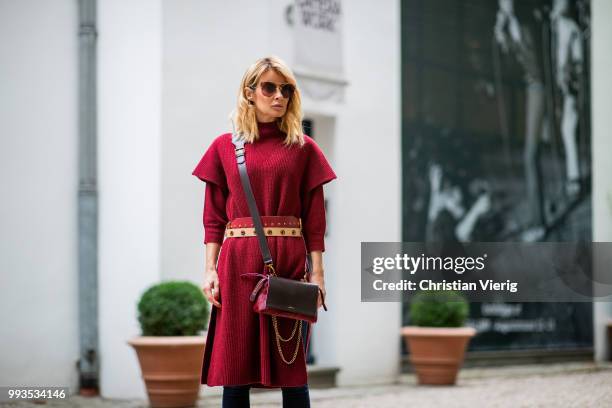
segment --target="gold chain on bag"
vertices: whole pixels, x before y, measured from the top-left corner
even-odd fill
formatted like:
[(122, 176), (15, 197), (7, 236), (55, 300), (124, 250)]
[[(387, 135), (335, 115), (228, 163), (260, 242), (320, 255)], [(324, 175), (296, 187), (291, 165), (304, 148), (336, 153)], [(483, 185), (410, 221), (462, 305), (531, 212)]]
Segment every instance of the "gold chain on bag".
[[(280, 334), (277, 321), (276, 316), (272, 315), (272, 320), (275, 333), (275, 337), (278, 351), (280, 355), (282, 360), (288, 365), (292, 364), (295, 360), (298, 353), (302, 335), (302, 326), (299, 320), (296, 319), (292, 332), (289, 338), (283, 338)], [(291, 341), (294, 337), (297, 330), (298, 336), (295, 350), (292, 357), (289, 362), (284, 356), (280, 342), (286, 342)], [(264, 265), (269, 268), (272, 275), (277, 276), (274, 267), (270, 264), (271, 265)], [(303, 281), (306, 281), (307, 277), (306, 272), (304, 275)]]
[[(292, 333), (291, 337), (285, 340), (280, 336), (276, 316), (272, 316), (273, 325), (275, 332), (276, 342), (279, 353), (282, 359), (285, 363), (289, 365), (293, 363), (297, 356), (299, 350), (300, 342), (302, 335), (302, 326), (299, 320), (295, 320), (295, 324)], [(296, 332), (297, 328), (298, 335), (296, 347), (291, 360), (287, 361), (283, 354), (281, 346), (279, 341), (288, 341), (292, 339)]]
[[(290, 337), (286, 339), (282, 338), (282, 337), (277, 329), (276, 331), (277, 337), (280, 341), (285, 342), (287, 342), (293, 339), (295, 335), (297, 327), (297, 324), (296, 324), (295, 324)], [(276, 316), (273, 316), (274, 320), (275, 323), (276, 321)], [(297, 319), (296, 322), (297, 323)]]

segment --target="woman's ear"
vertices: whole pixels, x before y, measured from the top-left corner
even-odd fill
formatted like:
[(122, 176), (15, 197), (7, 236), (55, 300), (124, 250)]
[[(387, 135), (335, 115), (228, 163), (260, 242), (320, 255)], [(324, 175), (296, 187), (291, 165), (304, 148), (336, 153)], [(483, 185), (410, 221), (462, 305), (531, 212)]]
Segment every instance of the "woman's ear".
[(247, 87), (249, 86), (245, 87), (245, 93), (247, 100), (252, 101), (254, 96), (254, 94), (253, 90), (249, 87)]

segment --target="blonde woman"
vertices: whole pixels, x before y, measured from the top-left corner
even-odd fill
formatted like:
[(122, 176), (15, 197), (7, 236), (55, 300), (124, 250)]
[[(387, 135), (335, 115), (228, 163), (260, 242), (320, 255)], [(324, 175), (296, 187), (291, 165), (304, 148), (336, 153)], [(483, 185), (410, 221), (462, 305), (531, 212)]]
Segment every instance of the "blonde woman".
[[(270, 317), (253, 311), (249, 296), (257, 280), (240, 278), (244, 273), (264, 273), (264, 265), (256, 237), (245, 234), (253, 225), (239, 175), (231, 133), (224, 133), (213, 141), (192, 173), (206, 183), (203, 223), (206, 248), (205, 294), (213, 305), (210, 320), (200, 383), (212, 386), (223, 386), (223, 407), (249, 407), (249, 388), (282, 388), (283, 407), (310, 407), (304, 347), (292, 319), (277, 318), (278, 326), (273, 328)], [(318, 284), (325, 296), (323, 263), (325, 219), (323, 185), (337, 177), (322, 152), (312, 138), (303, 134), (300, 92), (293, 74), (283, 61), (276, 57), (261, 58), (247, 69), (240, 84), (235, 118), (236, 130), (245, 140), (245, 157), (250, 180), (264, 227), (273, 234), (266, 236), (278, 275), (299, 280), (304, 274), (306, 259), (309, 253), (312, 267), (308, 281)]]

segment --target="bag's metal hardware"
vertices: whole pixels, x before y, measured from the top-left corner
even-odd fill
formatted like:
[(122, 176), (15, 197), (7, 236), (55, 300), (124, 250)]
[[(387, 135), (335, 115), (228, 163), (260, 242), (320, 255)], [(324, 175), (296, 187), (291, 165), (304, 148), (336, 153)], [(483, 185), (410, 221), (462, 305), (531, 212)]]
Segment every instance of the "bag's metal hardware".
[(270, 274), (274, 276), (276, 276), (276, 272), (274, 266), (273, 267), (272, 263), (268, 263), (270, 264), (265, 264), (264, 267), (270, 269)]
[[(294, 326), (290, 337), (286, 339), (282, 338), (279, 332), (278, 328), (278, 324), (276, 316), (272, 316), (272, 320), (275, 333), (277, 348), (282, 360), (288, 365), (292, 364), (295, 360), (298, 353), (302, 335), (302, 325), (300, 320), (295, 320)], [(292, 358), (288, 361), (285, 357), (280, 344), (280, 341), (287, 342), (293, 339), (296, 333), (296, 329), (299, 329), (298, 334), (295, 351), (294, 352)]]

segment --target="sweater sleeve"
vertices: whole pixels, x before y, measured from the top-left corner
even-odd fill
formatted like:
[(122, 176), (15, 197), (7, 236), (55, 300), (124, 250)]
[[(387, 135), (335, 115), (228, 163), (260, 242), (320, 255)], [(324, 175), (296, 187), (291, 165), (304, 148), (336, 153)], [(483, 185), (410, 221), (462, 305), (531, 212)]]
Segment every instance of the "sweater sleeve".
[(305, 196), (317, 187), (322, 185), (337, 178), (337, 176), (320, 148), (313, 139), (309, 138), (307, 140), (308, 154), (302, 184), (302, 192)]
[(326, 227), (326, 221), (324, 197), (323, 186), (319, 186), (310, 191), (308, 195), (304, 198), (302, 213), (302, 222), (303, 234), (308, 254), (318, 250), (325, 252), (324, 238)]
[(193, 171), (192, 174), (201, 180), (207, 183), (213, 183), (225, 190), (227, 190), (227, 184), (224, 169), (219, 150), (219, 144), (220, 138), (218, 138), (213, 141), (200, 160)]
[(226, 225), (228, 221), (226, 213), (226, 207), (227, 195), (226, 191), (217, 185), (212, 183), (206, 183), (203, 218), (204, 230), (204, 243), (214, 242), (222, 244)]

